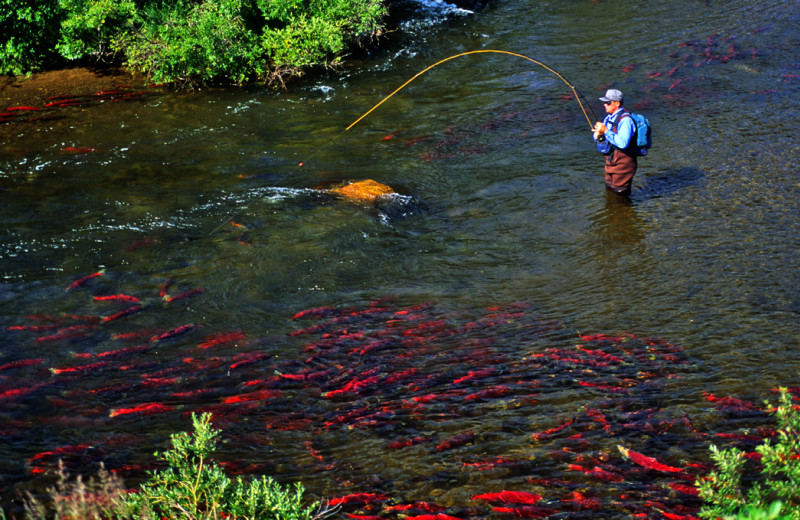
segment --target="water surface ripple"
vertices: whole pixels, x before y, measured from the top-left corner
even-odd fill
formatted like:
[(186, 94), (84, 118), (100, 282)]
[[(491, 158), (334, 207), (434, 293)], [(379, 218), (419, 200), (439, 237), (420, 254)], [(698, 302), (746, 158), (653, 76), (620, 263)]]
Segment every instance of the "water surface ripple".
[[(61, 457), (72, 472), (92, 472), (102, 461), (132, 484), (143, 478), (171, 432), (189, 429), (191, 412), (212, 411), (225, 440), (217, 456), (231, 473), (274, 475), (283, 482), (302, 481), (318, 499), (370, 492), (383, 497), (349, 503), (344, 512), (388, 518), (440, 511), (460, 518), (545, 515), (567, 518), (696, 513), (699, 503), (682, 485), (707, 470), (709, 443), (734, 442), (751, 451), (770, 423), (759, 407), (778, 385), (796, 386), (800, 278), (794, 262), (800, 243), (798, 180), (799, 2), (667, 2), (603, 2), (497, 1), (471, 14), (442, 4), (425, 6), (384, 46), (337, 72), (277, 93), (254, 87), (178, 94), (140, 84), (114, 98), (87, 93), (83, 106), (50, 107), (3, 124), (0, 148), (0, 326), (0, 494), (12, 512), (24, 490), (41, 491)], [(425, 74), (348, 132), (344, 128), (407, 79), (441, 58), (474, 49), (504, 49), (544, 61), (571, 80), (599, 115), (598, 96), (611, 86), (625, 91), (627, 107), (646, 113), (654, 126), (654, 149), (641, 162), (630, 202), (604, 192), (601, 157), (594, 152), (586, 121), (566, 86), (548, 72), (516, 57), (484, 54), (455, 59)], [(342, 182), (371, 178), (394, 187), (401, 195), (374, 207), (347, 203), (319, 190)], [(495, 503), (473, 497), (506, 489), (542, 495), (537, 505)], [(617, 445), (681, 469), (672, 473), (640, 465)]]

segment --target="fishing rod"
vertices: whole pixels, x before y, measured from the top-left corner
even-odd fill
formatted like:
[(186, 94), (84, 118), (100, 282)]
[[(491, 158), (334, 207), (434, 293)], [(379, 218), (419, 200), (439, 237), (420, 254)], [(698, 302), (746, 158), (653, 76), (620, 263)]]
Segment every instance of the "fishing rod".
[[(491, 53), (508, 55), (524, 59), (542, 67), (553, 74), (569, 87), (573, 93), (592, 131), (594, 126), (581, 99), (582, 96), (575, 86), (556, 70), (540, 61), (519, 53), (504, 50), (490, 49), (481, 49), (456, 54), (442, 59), (420, 71), (381, 100), (349, 125), (342, 131), (312, 153), (309, 159), (314, 157), (371, 113), (420, 76), (432, 69), (446, 62), (468, 55)], [(205, 236), (214, 234), (235, 219), (233, 215)], [(596, 122), (598, 119), (591, 106), (587, 105)], [(301, 167), (305, 164), (301, 161), (297, 165)]]
[[(522, 58), (542, 67), (552, 73), (567, 85), (572, 91), (591, 129), (593, 129), (594, 125), (587, 112), (581, 100), (581, 96), (575, 86), (570, 82), (561, 74), (552, 68), (542, 62), (527, 56), (509, 51), (490, 49), (480, 49), (456, 54), (443, 59), (427, 67), (416, 74), (366, 112), (352, 123), (344, 129), (349, 130), (368, 115), (417, 78), (426, 72), (445, 62), (464, 56), (483, 53), (493, 53), (504, 54)], [(590, 106), (588, 106), (596, 122), (598, 120)]]
[[(509, 51), (492, 49), (481, 49), (456, 54), (443, 59), (427, 67), (416, 74), (384, 98), (353, 122), (337, 135), (332, 138), (324, 145), (316, 150), (309, 158), (312, 158), (350, 129), (404, 88), (420, 76), (430, 70), (448, 61), (465, 56), (476, 54), (489, 53), (503, 54), (522, 58), (542, 67), (552, 73), (569, 87), (573, 93), (591, 129), (594, 130), (594, 124), (590, 118), (584, 105), (581, 99), (582, 96), (575, 86), (562, 75), (551, 67), (538, 60), (525, 55)], [(595, 121), (599, 120), (590, 105), (587, 105)], [(299, 162), (297, 166), (303, 166), (304, 162)]]

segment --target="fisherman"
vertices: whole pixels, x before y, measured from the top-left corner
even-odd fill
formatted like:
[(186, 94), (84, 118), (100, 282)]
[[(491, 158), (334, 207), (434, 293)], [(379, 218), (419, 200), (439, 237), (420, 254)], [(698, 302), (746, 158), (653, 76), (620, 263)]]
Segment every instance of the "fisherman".
[(605, 157), (605, 180), (607, 188), (618, 194), (625, 196), (630, 195), (632, 181), (637, 169), (637, 155), (634, 148), (636, 144), (635, 135), (636, 128), (632, 117), (623, 117), (628, 113), (623, 106), (623, 93), (616, 89), (609, 89), (599, 100), (603, 102), (605, 110), (607, 114), (602, 122), (596, 122), (592, 132), (597, 148)]

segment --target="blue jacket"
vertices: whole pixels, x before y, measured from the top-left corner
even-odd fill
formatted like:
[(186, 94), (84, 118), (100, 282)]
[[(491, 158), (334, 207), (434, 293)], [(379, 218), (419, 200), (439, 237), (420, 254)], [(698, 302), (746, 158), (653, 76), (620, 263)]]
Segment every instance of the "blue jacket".
[[(634, 135), (635, 131), (635, 125), (631, 117), (624, 117), (619, 120), (623, 112), (628, 112), (622, 107), (612, 114), (607, 114), (602, 123), (609, 129), (605, 134), (606, 139), (615, 147), (624, 150), (630, 145), (631, 139)], [(617, 121), (618, 123), (616, 126), (616, 131), (613, 130)]]

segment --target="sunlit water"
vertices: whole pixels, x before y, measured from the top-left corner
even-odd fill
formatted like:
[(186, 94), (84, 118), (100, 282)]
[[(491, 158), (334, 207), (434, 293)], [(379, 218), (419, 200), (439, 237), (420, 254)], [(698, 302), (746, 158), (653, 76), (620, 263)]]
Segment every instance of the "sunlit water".
[[(72, 471), (90, 471), (102, 461), (134, 482), (172, 432), (190, 429), (190, 411), (213, 411), (225, 440), (218, 457), (234, 472), (273, 474), (284, 482), (302, 481), (315, 499), (364, 491), (385, 494), (386, 502), (348, 511), (396, 517), (386, 504), (425, 500), (463, 518), (496, 514), (473, 494), (510, 489), (538, 492), (558, 514), (621, 517), (647, 510), (643, 503), (654, 495), (672, 508), (689, 497), (643, 485), (651, 479), (620, 456), (618, 443), (679, 466), (687, 460), (704, 461), (714, 434), (765, 424), (762, 414), (721, 411), (702, 392), (760, 402), (778, 385), (797, 385), (798, 251), (797, 103), (800, 80), (798, 2), (552, 2), (498, 2), (473, 14), (435, 3), (423, 8), (391, 41), (339, 72), (278, 93), (256, 88), (175, 94), (142, 85), (125, 90), (146, 95), (49, 109), (59, 119), (5, 123), (0, 159), (2, 200), (0, 402), (0, 490), (9, 505), (21, 490), (41, 488), (60, 454)], [(509, 55), (483, 54), (454, 59), (426, 73), (348, 131), (343, 129), (414, 74), (445, 57), (478, 48), (517, 52), (551, 65), (585, 94), (591, 120), (603, 110), (596, 98), (611, 86), (624, 90), (628, 108), (644, 112), (654, 125), (654, 149), (641, 161), (630, 202), (604, 192), (601, 157), (594, 152), (587, 121), (567, 86), (547, 70)], [(373, 179), (393, 187), (402, 195), (375, 208), (347, 203), (318, 191), (344, 181)], [(569, 464), (627, 467), (628, 481), (605, 480), (569, 470)], [(566, 501), (576, 491), (599, 499), (600, 510)], [(319, 307), (336, 308), (308, 318), (292, 320), (297, 311)], [(114, 293), (136, 296), (141, 303), (95, 300)], [(575, 349), (578, 344), (621, 359), (609, 362)], [(573, 420), (561, 436), (530, 437)], [(319, 373), (301, 381), (282, 378), (279, 374)], [(100, 322), (138, 304), (137, 313)], [(607, 429), (592, 411), (598, 409), (612, 422)], [(460, 434), (463, 444), (436, 448)], [(387, 445), (412, 439), (416, 443), (392, 450)], [(101, 274), (67, 290), (81, 276)], [(291, 333), (321, 323), (325, 330)], [(465, 374), (493, 369), (457, 383)], [(605, 333), (612, 339), (580, 338)]]

